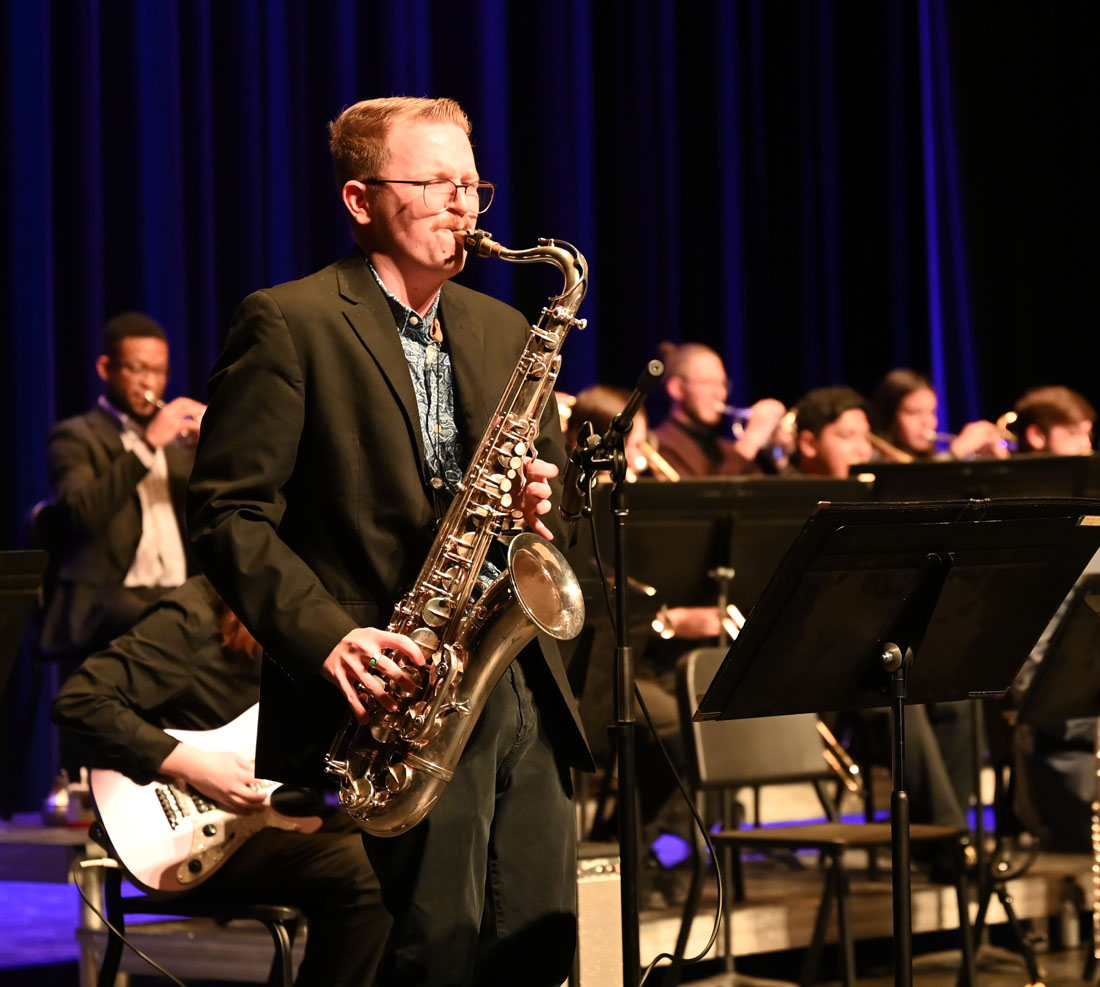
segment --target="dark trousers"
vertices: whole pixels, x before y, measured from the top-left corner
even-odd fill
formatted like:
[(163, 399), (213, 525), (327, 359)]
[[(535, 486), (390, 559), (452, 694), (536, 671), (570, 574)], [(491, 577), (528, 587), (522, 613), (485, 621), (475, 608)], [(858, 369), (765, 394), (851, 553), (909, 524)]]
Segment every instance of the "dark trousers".
[(394, 838), (362, 837), (395, 924), (378, 978), (379, 987), (455, 987), (500, 985), (532, 987), (557, 987), (568, 977), (576, 944), (576, 855), (573, 812), (567, 771), (558, 761), (520, 659), (513, 663), (494, 690), (449, 783), (428, 818), (408, 832)]
[(391, 927), (390, 917), (382, 904), (378, 881), (363, 854), (359, 829), (344, 813), (334, 813), (314, 835), (266, 828), (252, 836), (212, 878), (191, 894), (222, 902), (266, 903), (297, 906), (305, 913), (308, 924), (305, 953), (296, 978), (296, 987), (371, 987)]

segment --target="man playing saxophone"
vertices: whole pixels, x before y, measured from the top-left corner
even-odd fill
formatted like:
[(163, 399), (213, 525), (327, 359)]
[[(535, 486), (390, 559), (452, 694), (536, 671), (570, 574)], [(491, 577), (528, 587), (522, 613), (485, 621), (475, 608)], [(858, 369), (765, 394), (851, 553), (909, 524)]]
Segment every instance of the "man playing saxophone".
[[(243, 301), (210, 381), (210, 397), (190, 488), (189, 513), (194, 548), (207, 575), (265, 648), (256, 771), (277, 780), (317, 785), (327, 745), (349, 709), (362, 717), (368, 696), (390, 710), (411, 679), (394, 659), (423, 666), (424, 654), (410, 639), (383, 629), (432, 545), (434, 530), (525, 344), (528, 321), (516, 310), (449, 281), (465, 264), (454, 231), (472, 228), (492, 200), (493, 186), (478, 175), (469, 139), (470, 125), (459, 105), (447, 99), (389, 98), (349, 106), (329, 127), (337, 182), (356, 246), (349, 256), (302, 280), (258, 292)], [(555, 643), (540, 639), (511, 664), (490, 696), (449, 784), (425, 821), (395, 838), (363, 837), (395, 924), (378, 980), (386, 984), (559, 984), (567, 977), (575, 944), (575, 854), (569, 768), (592, 763)], [(550, 539), (564, 453), (556, 410), (549, 401), (540, 420), (539, 458), (528, 460), (520, 507), (526, 527)]]

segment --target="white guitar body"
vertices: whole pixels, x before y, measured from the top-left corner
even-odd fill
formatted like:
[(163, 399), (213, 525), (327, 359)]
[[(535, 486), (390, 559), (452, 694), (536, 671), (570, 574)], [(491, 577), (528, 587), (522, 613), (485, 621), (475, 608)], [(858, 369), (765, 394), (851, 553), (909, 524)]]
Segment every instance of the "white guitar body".
[[(208, 878), (254, 833), (269, 826), (312, 834), (322, 825), (319, 816), (298, 818), (281, 815), (268, 804), (259, 812), (241, 814), (226, 810), (181, 783), (154, 782), (142, 787), (114, 770), (93, 769), (89, 783), (96, 810), (117, 859), (137, 886), (150, 893), (180, 892), (195, 887)], [(233, 752), (254, 761), (259, 705), (255, 705), (224, 726), (210, 731), (166, 730), (170, 735), (192, 746), (208, 752)], [(275, 789), (279, 783), (260, 782), (265, 788)]]

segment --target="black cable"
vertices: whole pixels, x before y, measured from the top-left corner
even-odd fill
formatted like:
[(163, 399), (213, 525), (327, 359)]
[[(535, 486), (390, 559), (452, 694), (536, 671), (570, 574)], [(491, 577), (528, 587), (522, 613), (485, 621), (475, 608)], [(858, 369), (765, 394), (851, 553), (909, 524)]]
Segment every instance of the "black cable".
[(70, 876), (84, 902), (90, 909), (121, 942), (159, 973), (180, 987), (188, 987), (134, 944), (108, 920), (106, 916), (89, 898), (78, 879), (78, 869), (86, 869), (90, 867), (118, 867), (118, 862), (110, 858), (94, 858), (74, 861), (70, 869)]

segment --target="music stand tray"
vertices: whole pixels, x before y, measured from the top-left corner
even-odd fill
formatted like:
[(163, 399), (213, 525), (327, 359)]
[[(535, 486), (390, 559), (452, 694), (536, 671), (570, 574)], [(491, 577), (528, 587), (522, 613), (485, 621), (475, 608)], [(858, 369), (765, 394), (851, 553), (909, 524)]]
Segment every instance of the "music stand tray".
[(809, 519), (769, 583), (699, 705), (697, 721), (881, 706), (892, 707), (894, 732), (894, 790), (892, 799), (895, 983), (912, 984), (907, 793), (904, 782), (904, 706), (908, 704), (1003, 696), (1035, 643), (1100, 544), (1100, 500), (1051, 499), (905, 504), (825, 504)]

